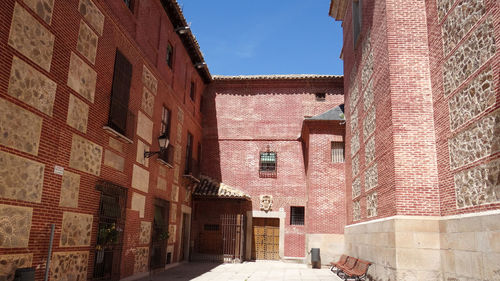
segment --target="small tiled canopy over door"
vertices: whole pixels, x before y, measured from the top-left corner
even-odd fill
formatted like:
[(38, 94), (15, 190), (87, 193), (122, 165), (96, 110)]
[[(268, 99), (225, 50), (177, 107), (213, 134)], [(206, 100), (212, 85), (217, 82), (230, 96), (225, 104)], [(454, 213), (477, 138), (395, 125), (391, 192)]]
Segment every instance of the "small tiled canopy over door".
[(253, 237), (252, 258), (258, 260), (279, 260), (279, 218), (253, 218)]

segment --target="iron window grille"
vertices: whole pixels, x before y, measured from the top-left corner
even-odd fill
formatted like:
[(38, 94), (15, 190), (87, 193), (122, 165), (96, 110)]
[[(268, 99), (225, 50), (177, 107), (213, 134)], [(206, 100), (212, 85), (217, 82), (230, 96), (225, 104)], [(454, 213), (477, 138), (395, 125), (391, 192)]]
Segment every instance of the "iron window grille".
[(300, 207), (292, 206), (291, 208), (290, 225), (304, 225), (305, 211), (305, 207)]
[(343, 142), (331, 142), (331, 149), (332, 163), (344, 163), (345, 161), (345, 143)]
[(277, 153), (275, 152), (267, 151), (265, 152), (260, 152), (259, 171), (259, 173), (260, 177), (276, 177), (277, 175)]
[[(125, 224), (127, 189), (110, 182), (99, 180), (96, 184), (96, 189), (101, 192), (98, 221), (97, 238), (95, 250), (93, 276), (92, 280), (118, 280), (120, 275), (120, 269), (123, 240), (123, 231)], [(108, 229), (115, 229), (115, 239), (105, 239), (111, 236), (102, 236), (101, 232)]]

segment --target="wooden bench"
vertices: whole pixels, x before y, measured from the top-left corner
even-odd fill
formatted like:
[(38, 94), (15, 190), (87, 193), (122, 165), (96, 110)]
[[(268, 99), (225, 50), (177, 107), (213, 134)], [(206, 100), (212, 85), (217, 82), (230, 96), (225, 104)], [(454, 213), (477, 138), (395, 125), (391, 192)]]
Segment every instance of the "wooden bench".
[(357, 260), (356, 258), (349, 256), (348, 255), (346, 263), (342, 265), (338, 265), (337, 275), (339, 275), (340, 272), (344, 272), (346, 270), (350, 270), (354, 268), (356, 264)]
[(330, 270), (332, 271), (336, 270), (337, 271), (339, 270), (339, 266), (340, 266), (344, 265), (347, 261), (348, 256), (346, 255), (341, 255), (340, 259), (336, 262), (331, 262), (330, 265), (331, 265)]
[(367, 273), (368, 269), (371, 264), (370, 262), (359, 259), (357, 259), (355, 266), (349, 269), (350, 268), (343, 268), (342, 271), (342, 275), (344, 276), (340, 276), (345, 280), (351, 279), (360, 280), (366, 280)]

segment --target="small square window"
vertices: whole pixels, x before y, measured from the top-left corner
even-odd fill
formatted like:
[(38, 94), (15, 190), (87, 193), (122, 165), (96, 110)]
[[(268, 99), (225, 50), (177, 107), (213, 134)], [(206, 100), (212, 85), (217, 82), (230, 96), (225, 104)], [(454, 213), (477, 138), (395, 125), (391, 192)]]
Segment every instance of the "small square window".
[(204, 231), (219, 231), (220, 227), (220, 225), (218, 224), (204, 224)]
[(316, 93), (315, 95), (316, 101), (325, 101), (326, 99), (326, 93)]
[(292, 206), (291, 209), (290, 214), (291, 212), (290, 221), (290, 225), (304, 225), (305, 209), (305, 207), (301, 206)]
[(259, 173), (260, 177), (276, 177), (277, 167), (277, 156), (276, 152), (271, 152), (267, 151), (269, 152), (260, 152)]
[(169, 43), (168, 42), (166, 53), (166, 62), (169, 67), (172, 68), (173, 62), (173, 46)]

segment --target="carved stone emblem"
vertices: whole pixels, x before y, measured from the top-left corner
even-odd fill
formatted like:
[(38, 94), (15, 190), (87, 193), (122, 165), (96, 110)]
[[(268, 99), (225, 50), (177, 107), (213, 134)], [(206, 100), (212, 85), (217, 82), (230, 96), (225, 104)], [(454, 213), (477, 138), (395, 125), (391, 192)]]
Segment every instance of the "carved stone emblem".
[(260, 209), (266, 212), (270, 211), (272, 207), (273, 201), (272, 195), (260, 195)]

